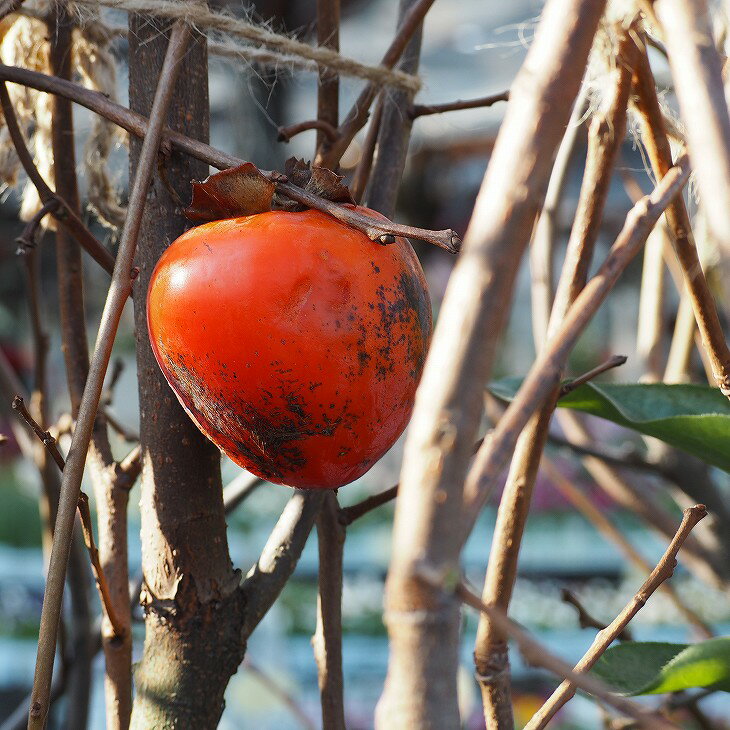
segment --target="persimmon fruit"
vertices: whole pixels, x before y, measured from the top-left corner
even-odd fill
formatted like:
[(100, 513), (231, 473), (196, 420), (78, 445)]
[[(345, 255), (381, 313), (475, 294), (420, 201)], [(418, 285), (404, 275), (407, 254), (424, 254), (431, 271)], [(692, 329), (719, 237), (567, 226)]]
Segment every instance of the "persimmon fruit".
[(404, 238), (386, 246), (370, 241), (365, 234), (316, 210), (301, 212), (275, 211), (209, 223), (189, 230), (168, 247), (152, 275), (147, 302), (148, 326), (153, 352), (173, 391), (202, 432), (235, 462), (266, 480), (299, 488), (337, 488), (359, 478), (394, 444), (409, 420), (431, 333), (431, 308), (424, 275), (414, 251)]

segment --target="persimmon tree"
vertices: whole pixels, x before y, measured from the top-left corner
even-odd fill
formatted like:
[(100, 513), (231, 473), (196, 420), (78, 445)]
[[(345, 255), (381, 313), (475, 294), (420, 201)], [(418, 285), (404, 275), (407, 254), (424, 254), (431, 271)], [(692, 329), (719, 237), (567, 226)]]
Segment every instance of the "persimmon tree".
[[(16, 441), (38, 469), (48, 568), (32, 694), (9, 722), (43, 728), (52, 703), (66, 693), (68, 727), (86, 727), (91, 659), (100, 646), (105, 656), (106, 723), (109, 728), (217, 727), (228, 682), (244, 660), (247, 641), (286, 584), (315, 525), (320, 564), (314, 648), (325, 729), (346, 727), (342, 659), (342, 568), (347, 529), (357, 518), (395, 498), (396, 510), (384, 613), (390, 644), (388, 674), (375, 714), (377, 728), (459, 728), (457, 674), (463, 605), (479, 612), (474, 659), (487, 728), (513, 728), (508, 640), (531, 662), (557, 676), (557, 689), (527, 725), (542, 729), (579, 688), (643, 728), (675, 727), (677, 704), (640, 705), (622, 695), (702, 687), (723, 688), (730, 673), (727, 648), (669, 582), (678, 554), (701, 579), (726, 588), (729, 514), (710, 469), (730, 470), (730, 356), (722, 320), (692, 232), (700, 224), (717, 247), (717, 269), (727, 266), (730, 122), (710, 13), (703, 2), (660, 0), (607, 8), (601, 0), (547, 0), (526, 58), (508, 93), (429, 106), (415, 104), (423, 22), (434, 0), (400, 0), (397, 27), (378, 67), (362, 65), (339, 50), (339, 0), (317, 0), (317, 46), (200, 4), (142, 0), (31, 4), (6, 0), (0, 6), (5, 35), (21, 22), (37, 41), (33, 53), (18, 40), (11, 63), (0, 65), (0, 98), (8, 144), (34, 191), (19, 244), (27, 279), (34, 348), (34, 381), (27, 395), (8, 362), (0, 357), (0, 390), (18, 413)], [(255, 565), (234, 567), (229, 552), (225, 517), (254, 490), (256, 478), (222, 487), (219, 449), (202, 434), (172, 392), (150, 346), (146, 301), (154, 268), (169, 245), (196, 221), (309, 208), (332, 227), (349, 226), (362, 246), (405, 246), (407, 236), (458, 254), (427, 356), (406, 441), (400, 484), (343, 508), (334, 489), (294, 490)], [(508, 618), (520, 547), (536, 478), (541, 467), (568, 501), (648, 576), (575, 667), (555, 656)], [(311, 128), (318, 131), (311, 164), (292, 159), (282, 171), (265, 170), (209, 145), (208, 50), (240, 54), (254, 62), (281, 61), (318, 73), (317, 118), (278, 130), (282, 141)], [(423, 116), (488, 106), (509, 100), (465, 236), (393, 222), (413, 125)], [(639, 353), (647, 383), (612, 387), (590, 381), (627, 360), (616, 356), (567, 381), (570, 353), (619, 278), (645, 244)], [(58, 448), (49, 392), (44, 307), (55, 306), (38, 287), (38, 243), (49, 221), (55, 241), (60, 325), (71, 410), (67, 453)], [(120, 318), (132, 298), (140, 417), (139, 441), (122, 460), (112, 456), (108, 428), (119, 428), (105, 408), (118, 373), (107, 372)], [(650, 565), (608, 518), (556, 468), (545, 448), (550, 441), (580, 457), (599, 487), (665, 539), (668, 548), (656, 566)], [(519, 268), (529, 244), (536, 361), (511, 373), (519, 377), (490, 383)], [(630, 127), (644, 148), (655, 184), (648, 195), (632, 177), (624, 181), (635, 202), (603, 262), (594, 253), (622, 144)], [(656, 590), (665, 592), (704, 642), (693, 645), (609, 647)], [(74, 104), (95, 114), (95, 165), (87, 165), (89, 203), (98, 218), (120, 230), (115, 252), (86, 227), (76, 174)], [(507, 466), (492, 546), (484, 549), (485, 582), (481, 599), (461, 577), (463, 544)], [(552, 282), (557, 246), (556, 220), (567, 169), (582, 124), (588, 141), (580, 196), (557, 283)], [(112, 124), (129, 133), (129, 194), (126, 212), (118, 205), (105, 168)], [(594, 440), (583, 413), (610, 420), (650, 440), (647, 453), (616, 454)], [(129, 590), (127, 506), (135, 481), (140, 480), (142, 574)], [(129, 108), (115, 102), (107, 44), (121, 33), (129, 40)], [(89, 353), (82, 267), (109, 285), (91, 358)], [(648, 48), (669, 57), (683, 125), (661, 104)], [(680, 295), (671, 351), (666, 352), (663, 289), (665, 259)], [(41, 125), (30, 125), (28, 109), (49, 109), (50, 163), (39, 163)], [(146, 629), (142, 660), (132, 669), (132, 609), (141, 603)], [(635, 471), (652, 471), (675, 501), (672, 506), (638, 486)], [(362, 87), (354, 106), (340, 118), (339, 83), (355, 76)], [(346, 180), (340, 176), (341, 158), (361, 131), (361, 160)], [(706, 367), (709, 385), (675, 385), (690, 376), (695, 345)], [(109, 29), (99, 13), (106, 6), (128, 11), (128, 29)], [(701, 210), (692, 220), (681, 192), (695, 173)], [(86, 471), (95, 490), (96, 530), (80, 483)], [(92, 623), (89, 564), (98, 588), (102, 624)], [(621, 671), (623, 661), (646, 661), (645, 673), (627, 682)], [(708, 658), (721, 668), (710, 677), (696, 670)], [(380, 348), (384, 379), (394, 351)], [(67, 584), (72, 611), (61, 610)], [(28, 134), (34, 133), (36, 160), (28, 149)], [(589, 625), (598, 624), (572, 599)], [(492, 427), (484, 433), (485, 406)]]

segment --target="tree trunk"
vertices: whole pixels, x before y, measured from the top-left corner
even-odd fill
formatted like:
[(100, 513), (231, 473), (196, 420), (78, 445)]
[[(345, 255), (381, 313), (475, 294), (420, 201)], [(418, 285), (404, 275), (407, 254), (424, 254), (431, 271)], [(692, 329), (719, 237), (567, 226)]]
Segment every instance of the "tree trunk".
[[(140, 428), (143, 464), (141, 493), (143, 570), (145, 579), (141, 600), (146, 612), (146, 634), (143, 657), (135, 672), (136, 694), (132, 718), (132, 728), (215, 728), (222, 714), (224, 689), (243, 657), (245, 646), (241, 638), (243, 593), (239, 590), (239, 573), (232, 568), (227, 543), (218, 450), (200, 434), (179, 404), (160, 371), (149, 346), (144, 301), (153, 268), (165, 248), (188, 227), (165, 182), (157, 174), (150, 188), (138, 245), (137, 265), (141, 271), (135, 283), (134, 300), (140, 404)], [(204, 38), (197, 36), (189, 49), (169, 114), (168, 126), (197, 139), (208, 141), (207, 53)], [(166, 35), (144, 17), (130, 16), (129, 80), (130, 108), (148, 116), (167, 43)], [(163, 163), (167, 181), (183, 200), (190, 200), (190, 180), (205, 178), (208, 166), (173, 152)], [(135, 173), (142, 142), (133, 139), (130, 145), (131, 175)]]

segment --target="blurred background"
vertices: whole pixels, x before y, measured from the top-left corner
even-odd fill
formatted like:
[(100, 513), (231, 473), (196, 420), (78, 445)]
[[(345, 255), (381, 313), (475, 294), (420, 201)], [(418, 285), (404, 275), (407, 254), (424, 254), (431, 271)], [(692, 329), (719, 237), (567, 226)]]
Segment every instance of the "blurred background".
[[(521, 554), (520, 573), (511, 613), (566, 660), (577, 661), (596, 633), (579, 627), (576, 610), (561, 600), (561, 590), (570, 589), (596, 618), (609, 623), (645, 578), (560, 495), (546, 475), (540, 476)], [(291, 582), (250, 640), (246, 661), (229, 685), (221, 728), (261, 730), (318, 727), (320, 722), (317, 676), (309, 640), (315, 628), (317, 563), (316, 539), (312, 536)], [(421, 104), (472, 98), (507, 90), (525, 54), (541, 4), (532, 0), (498, 3), (464, 0), (457, 4), (437, 1), (427, 18), (420, 68), (425, 85), (417, 100)], [(35, 645), (44, 584), (38, 504), (39, 482), (34, 466), (23, 461), (12, 438), (0, 450), (0, 723), (29, 691), (35, 660)], [(416, 121), (396, 220), (427, 228), (465, 230), (505, 106), (423, 117)], [(211, 144), (268, 169), (280, 168), (290, 155), (311, 159), (315, 132), (302, 133), (288, 144), (276, 143), (277, 127), (316, 117), (316, 78), (311, 74), (260, 70), (239, 59), (235, 63), (210, 58)], [(345, 549), (343, 609), (345, 696), (349, 729), (370, 728), (387, 667), (387, 639), (381, 616), (384, 578), (389, 560), (392, 505), (385, 505), (349, 527)], [(629, 355), (628, 363), (608, 378), (634, 383), (642, 373), (634, 342), (642, 261), (635, 261), (585, 334), (572, 358), (570, 372), (576, 375), (617, 353)], [(15, 256), (19, 200), (15, 191), (5, 191), (0, 207), (0, 346), (27, 387), (33, 363), (22, 266)], [(341, 51), (363, 62), (378, 63), (397, 25), (395, 0), (343, 1)], [(245, 572), (256, 559), (290, 492), (284, 487), (265, 484), (228, 519), (232, 562)], [(574, 454), (549, 446), (561, 472), (621, 529), (631, 543), (652, 563), (663, 553), (665, 542), (598, 490)], [(534, 357), (530, 310), (528, 265), (524, 261), (495, 377), (525, 374)], [(55, 298), (54, 258), (50, 238), (42, 246), (45, 317), (52, 337), (50, 367), (54, 419), (68, 411)], [(116, 342), (115, 356), (124, 366), (110, 409), (116, 419), (134, 433), (138, 426), (132, 313), (129, 307)], [(680, 565), (673, 582), (686, 602), (720, 634), (730, 630), (730, 605), (721, 586), (709, 587)], [(666, 595), (657, 592), (631, 625), (636, 639), (682, 641), (696, 639)], [(227, 4), (232, 13), (248, 13), (311, 40), (316, 2), (258, 1), (253, 8)], [(477, 730), (485, 725), (471, 659), (477, 616), (465, 610), (461, 678), (461, 704), (465, 727)], [(527, 668), (513, 652), (516, 716), (526, 720), (556, 684), (550, 676)], [(403, 440), (361, 480), (340, 490), (340, 504), (348, 505), (397, 483)], [(494, 494), (466, 548), (463, 567), (474, 586), (482, 585), (499, 493)], [(581, 129), (573, 156), (566, 191), (558, 213), (559, 254), (565, 244), (575, 209), (585, 154), (585, 130)], [(454, 259), (445, 252), (416, 243), (430, 286), (436, 314)], [(611, 193), (596, 258), (599, 263), (622, 224), (631, 202), (617, 178)], [(601, 712), (592, 701), (580, 696), (566, 706), (554, 727), (600, 728)], [(89, 338), (92, 343), (108, 279), (89, 263), (86, 274)], [(644, 447), (630, 432), (598, 420), (589, 422), (600, 444)], [(679, 510), (660, 477), (628, 473), (644, 489), (651, 492), (679, 519)], [(134, 492), (130, 504), (130, 574), (140, 571), (138, 498)], [(638, 149), (627, 139), (620, 167), (634, 172), (646, 190), (651, 186)], [(97, 657), (90, 727), (103, 728), (102, 655)], [(120, 38), (114, 45), (118, 66), (118, 96), (126, 104), (126, 39)], [(721, 719), (730, 716), (728, 695), (718, 694), (702, 703), (708, 715)], [(126, 149), (121, 142), (112, 157), (117, 186), (124, 190), (127, 177)], [(341, 85), (341, 114), (347, 112), (361, 85), (345, 79)], [(360, 157), (361, 134), (343, 159), (346, 174), (354, 169)], [(0, 403), (0, 432), (9, 435), (10, 403)], [(89, 115), (76, 109), (79, 142), (89, 127)], [(667, 286), (668, 326), (672, 327), (677, 295)], [(113, 433), (116, 456), (122, 457), (131, 446)], [(712, 472), (713, 481), (727, 495), (728, 475)], [(224, 462), (224, 484), (241, 471), (230, 462)], [(136, 656), (142, 651), (143, 623), (136, 624)], [(696, 357), (694, 376), (701, 383), (705, 373)], [(114, 245), (113, 234), (97, 227), (94, 231)], [(127, 17), (111, 13), (108, 19), (123, 24)], [(658, 75), (662, 78), (662, 59), (656, 56)], [(61, 701), (53, 722), (63, 717)]]

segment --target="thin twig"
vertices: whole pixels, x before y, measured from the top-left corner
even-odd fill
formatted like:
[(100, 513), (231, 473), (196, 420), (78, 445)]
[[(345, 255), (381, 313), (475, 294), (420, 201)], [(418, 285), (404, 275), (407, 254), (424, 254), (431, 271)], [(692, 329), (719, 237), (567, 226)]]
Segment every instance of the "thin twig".
[[(399, 90), (389, 94), (381, 94), (382, 107), (377, 140), (377, 154), (374, 160), (369, 185), (365, 197), (368, 206), (389, 218), (394, 216), (402, 177), (405, 167), (413, 120), (404, 110), (410, 107), (413, 101), (414, 92)], [(417, 26), (401, 55), (397, 65), (400, 70), (415, 74), (419, 68), (423, 25), (421, 21)], [(419, 5), (419, 0), (398, 0), (398, 21), (401, 26)]]
[[(691, 299), (699, 330), (706, 350), (711, 359), (713, 372), (718, 386), (730, 398), (730, 353), (718, 315), (714, 300), (707, 284), (692, 237), (691, 223), (683, 200), (678, 196), (666, 210), (666, 219), (672, 234), (672, 239), (677, 257), (682, 267), (687, 291)], [(666, 132), (666, 125), (658, 100), (654, 80), (646, 53), (641, 52), (634, 77), (640, 115), (642, 137), (657, 179), (661, 179), (672, 165), (672, 152)], [(697, 164), (697, 150), (692, 146), (693, 161)], [(727, 109), (723, 98), (722, 104), (727, 118)], [(719, 148), (712, 156), (720, 156)], [(696, 87), (702, 85), (693, 82)], [(728, 244), (730, 252), (730, 238)]]
[(546, 192), (545, 199), (534, 230), (529, 252), (531, 283), (531, 295), (532, 331), (536, 349), (542, 349), (547, 333), (554, 295), (553, 277), (554, 264), (553, 264), (558, 212), (568, 178), (569, 167), (577, 141), (588, 98), (589, 85), (584, 83), (575, 101), (570, 118), (558, 149)]
[[(712, 235), (718, 242), (725, 257), (730, 253), (730, 221), (726, 213), (730, 208), (730, 119), (722, 80), (722, 63), (713, 38), (712, 17), (706, 0), (655, 0), (654, 8), (662, 29), (682, 118), (685, 124), (693, 165), (697, 172), (697, 185)], [(730, 371), (715, 374), (727, 376), (726, 385), (730, 392)]]
[[(90, 575), (89, 562), (78, 529), (72, 539), (67, 581), (70, 595), (68, 620), (62, 617), (60, 625), (59, 646), (62, 665), (59, 672), (67, 699), (65, 719), (69, 726), (79, 727), (86, 724), (91, 680), (91, 654), (88, 636), (92, 618), (89, 593)], [(30, 250), (24, 256), (28, 278), (27, 289), (33, 345), (34, 374), (32, 391), (28, 399), (31, 431), (41, 431), (48, 422), (47, 367), (48, 338), (43, 320), (38, 251)], [(42, 539), (44, 566), (48, 564), (51, 551), (60, 489), (60, 472), (47, 448), (38, 438), (30, 439), (25, 427), (20, 425), (20, 419), (12, 418), (12, 427), (21, 451), (37, 468), (42, 487), (39, 509), (43, 528)], [(4, 355), (0, 354), (0, 388), (3, 392), (3, 401), (10, 405), (14, 396), (25, 392)], [(24, 728), (30, 703), (26, 702), (22, 707)]]
[[(623, 534), (605, 515), (603, 511), (596, 506), (593, 501), (568, 479), (562, 473), (549, 458), (543, 456), (542, 467), (555, 487), (588, 521), (592, 523), (601, 534), (614, 543), (625, 556), (640, 570), (647, 573), (651, 573), (652, 567)], [(701, 638), (712, 638), (714, 634), (710, 627), (703, 621), (699, 615), (683, 602), (672, 584), (664, 582), (659, 588), (672, 602), (678, 611), (688, 622)]]
[[(100, 563), (98, 551), (94, 541), (91, 518), (88, 503), (88, 497), (84, 492), (80, 492), (78, 504), (78, 510), (83, 530), (84, 539), (89, 555), (103, 606), (115, 631), (115, 636), (120, 637), (125, 633), (125, 629), (117, 618), (111, 600), (107, 581)], [(58, 448), (55, 440), (48, 431), (43, 430), (26, 408), (22, 397), (16, 396), (13, 401), (12, 407), (16, 410), (25, 422), (33, 431), (52, 457), (58, 467), (59, 471), (63, 472), (65, 467), (65, 461)]]
[(349, 187), (354, 200), (358, 203), (362, 201), (369, 180), (382, 117), (383, 105), (383, 98), (382, 94), (378, 98), (367, 131), (362, 147), (360, 160), (358, 164)]
[[(315, 158), (332, 142), (337, 139), (337, 127), (339, 120), (339, 75), (324, 68), (320, 67), (318, 77), (317, 116), (317, 122), (324, 126), (318, 127)], [(319, 46), (328, 48), (339, 52), (340, 0), (317, 0), (317, 40)]]
[[(96, 500), (99, 548), (97, 552), (90, 522), (83, 529), (101, 593), (103, 610), (101, 631), (105, 663), (104, 692), (107, 730), (127, 730), (132, 703), (132, 653), (131, 612), (128, 601), (127, 509), (129, 489), (125, 488), (134, 474), (124, 474), (114, 460), (108, 437), (108, 430), (102, 417), (96, 417), (88, 453), (89, 472)], [(89, 345), (87, 335), (82, 254), (77, 242), (60, 225), (56, 232), (56, 256), (62, 348), (65, 362), (72, 417), (77, 417), (89, 370)], [(74, 139), (74, 109), (70, 100), (55, 95), (50, 100), (54, 190), (77, 216), (81, 217), (81, 202), (77, 177), (75, 147), (68, 142)], [(77, 18), (66, 2), (56, 0), (50, 7), (48, 15), (49, 57), (51, 71), (56, 77), (70, 79), (74, 73), (73, 41)], [(86, 716), (68, 718), (69, 727), (86, 726)], [(68, 708), (78, 704), (75, 699), (69, 698)], [(82, 522), (85, 516), (81, 505)]]
[[(682, 267), (671, 245), (671, 234), (666, 223), (657, 226), (648, 239), (646, 247), (651, 247), (655, 240), (656, 257), (661, 255), (682, 300), (687, 299), (686, 288)], [(656, 362), (652, 366), (652, 372), (645, 380), (662, 380), (661, 371), (663, 356), (660, 347), (663, 313), (659, 311), (651, 313), (652, 322), (648, 325), (643, 345), (644, 349), (652, 348), (651, 355)], [(681, 350), (687, 348), (686, 340), (688, 336), (689, 324), (684, 322), (684, 313), (681, 318), (677, 316), (665, 374), (676, 375), (683, 367)], [(647, 283), (649, 288), (646, 299), (651, 301), (651, 307), (662, 308), (658, 289), (663, 289), (663, 277), (657, 274), (656, 269), (663, 274), (663, 268), (658, 261), (655, 266), (652, 261), (649, 265), (655, 270)], [(697, 328), (693, 326), (694, 341), (706, 372), (708, 383), (712, 385), (715, 381), (709, 356), (702, 342), (702, 338)], [(643, 196), (643, 191), (634, 175), (624, 168), (621, 172), (625, 190), (634, 203)], [(689, 307), (694, 325), (694, 315), (692, 303), (688, 301), (680, 306)], [(639, 324), (641, 328), (642, 313), (640, 301)], [(637, 352), (639, 352), (639, 336), (637, 332)], [(646, 272), (647, 264), (645, 260), (644, 271)], [(674, 356), (670, 351), (675, 348)], [(642, 277), (642, 293), (644, 285)], [(670, 367), (669, 360), (673, 360)]]
[(437, 246), (453, 254), (459, 253), (461, 245), (461, 238), (451, 229), (432, 231), (394, 223), (363, 214), (327, 200), (296, 186), (289, 182), (275, 181), (277, 189), (289, 198), (296, 201), (329, 214), (342, 222), (352, 226), (363, 232), (371, 240), (385, 244), (392, 243), (395, 237), (405, 237), (418, 239)]
[(95, 544), (88, 497), (82, 490), (79, 496), (78, 507), (85, 543), (90, 556), (95, 577), (105, 613), (114, 631), (114, 638), (121, 638), (126, 632), (125, 626), (117, 618), (106, 577), (101, 565), (98, 551)]
[[(392, 243), (395, 236), (415, 238), (438, 246), (452, 253), (459, 252), (461, 242), (459, 237), (453, 230), (433, 231), (392, 223), (361, 214), (349, 208), (334, 203), (302, 189), (285, 180), (280, 173), (261, 171), (276, 184), (277, 191), (289, 198), (309, 207), (322, 211), (363, 232), (371, 239), (384, 243)], [(149, 123), (145, 117), (111, 101), (101, 93), (90, 91), (74, 83), (29, 70), (0, 64), (0, 80), (9, 81), (50, 93), (66, 97), (108, 119), (139, 138), (146, 137)], [(177, 132), (166, 130), (163, 136), (163, 144), (168, 144), (221, 170), (242, 165), (245, 161)]]
[(300, 723), (304, 730), (316, 730), (316, 726), (288, 691), (276, 680), (247, 657), (243, 663), (244, 668), (252, 674), (268, 689), (280, 699), (290, 710)]
[(305, 131), (316, 130), (323, 133), (325, 138), (331, 140), (336, 139), (337, 133), (336, 127), (329, 123), (323, 120), (316, 119), (301, 122), (284, 127), (284, 126), (279, 127), (277, 131), (277, 141), (286, 143), (290, 142), (292, 138)]
[(622, 355), (613, 356), (603, 363), (581, 375), (572, 379), (568, 382), (563, 384), (560, 389), (560, 397), (567, 395), (583, 385), (609, 370), (621, 366), (627, 362), (629, 357)]
[(120, 436), (126, 441), (130, 443), (138, 443), (140, 439), (140, 436), (138, 432), (126, 426), (111, 412), (109, 408), (103, 408), (103, 414), (109, 426)]
[[(628, 478), (622, 469), (591, 455), (586, 455), (582, 460), (583, 465), (603, 491), (620, 506), (641, 517), (643, 521), (665, 539), (670, 540), (674, 532), (674, 517), (664, 504), (649, 492), (646, 484), (634, 477)], [(718, 563), (717, 557), (703, 547), (691, 534), (684, 547), (682, 554), (683, 559), (694, 573), (712, 585), (722, 589), (725, 585), (723, 568)], [(571, 443), (585, 450), (590, 449), (594, 444), (595, 440), (578, 413), (569, 409), (559, 409), (557, 415), (560, 426)]]
[(12, 403), (12, 408), (17, 411), (20, 416), (31, 429), (42, 443), (57, 465), (62, 472), (66, 464), (64, 458), (58, 448), (55, 438), (47, 431), (42, 428), (31, 415), (25, 405), (23, 398), (17, 394)]
[(166, 58), (160, 77), (140, 158), (139, 171), (131, 190), (127, 216), (104, 310), (85, 388), (62, 482), (61, 495), (42, 611), (32, 702), (29, 715), (29, 730), (42, 730), (47, 716), (55, 652), (57, 630), (73, 524), (88, 447), (116, 332), (122, 312), (131, 291), (133, 258), (148, 187), (155, 167), (166, 109), (171, 99), (174, 85), (190, 35), (188, 27), (177, 22), (173, 28)]
[[(653, 730), (667, 730), (671, 728), (678, 730), (677, 726), (654, 712), (645, 710), (642, 706), (632, 701), (613, 693), (610, 687), (592, 676), (578, 673), (565, 662), (551, 653), (525, 631), (512, 621), (500, 610), (481, 601), (478, 596), (461, 582), (456, 586), (455, 595), (465, 603), (487, 615), (503, 633), (515, 641), (527, 663), (533, 666), (543, 667), (557, 675), (565, 677), (579, 688), (600, 699), (623, 714), (633, 718), (643, 727)], [(434, 577), (421, 574), (422, 580), (435, 583)], [(529, 722), (525, 730), (532, 727)]]
[(657, 382), (661, 380), (661, 369), (663, 360), (664, 320), (664, 283), (665, 277), (664, 248), (668, 238), (665, 226), (660, 224), (656, 226), (650, 235), (645, 246), (643, 261), (636, 340), (636, 351), (642, 362), (642, 382)]
[[(358, 132), (367, 122), (370, 106), (381, 89), (379, 85), (370, 82), (360, 94), (338, 129), (337, 140), (329, 145), (322, 155), (318, 155), (316, 163), (332, 169), (336, 168), (340, 159)], [(389, 47), (381, 60), (380, 65), (391, 70), (401, 56), (410, 40), (417, 31), (434, 0), (415, 0), (408, 11), (403, 17), (396, 33)]]
[[(572, 606), (576, 609), (580, 628), (594, 628), (600, 631), (605, 629), (606, 625), (594, 618), (585, 608), (575, 594), (565, 587), (561, 592), (561, 600), (565, 603)], [(633, 637), (629, 628), (625, 628), (615, 637), (619, 641), (632, 641)]]
[(340, 518), (344, 525), (348, 526), (361, 517), (373, 510), (393, 500), (397, 495), (399, 485), (396, 485), (384, 491), (369, 497), (356, 504), (340, 509)]
[(579, 456), (591, 456), (611, 465), (648, 471), (669, 478), (662, 466), (643, 457), (634, 448), (616, 449), (610, 450), (604, 446), (600, 447), (590, 444), (580, 444), (562, 436), (551, 434), (548, 439), (553, 446), (566, 449)]
[(562, 367), (578, 338), (627, 265), (635, 256), (663, 211), (686, 184), (690, 170), (687, 156), (683, 155), (650, 195), (643, 199), (629, 212), (625, 224), (598, 273), (591, 279), (572, 304), (554, 336), (535, 362), (517, 394), (497, 426), (491, 438), (480, 451), (470, 472), (465, 487), (465, 523), (462, 538), (466, 538), (496, 478), (513, 449), (520, 432), (538, 404), (542, 403), (557, 384)]
[(28, 222), (21, 233), (15, 240), (18, 247), (17, 253), (24, 254), (36, 246), (35, 237), (42, 221), (45, 216), (56, 211), (60, 204), (57, 198), (54, 197), (43, 203), (41, 207)]
[(323, 728), (330, 730), (345, 730), (344, 686), (342, 662), (342, 608), (343, 556), (345, 537), (345, 528), (338, 518), (339, 508), (335, 492), (328, 492), (325, 496), (317, 521), (318, 548), (319, 553), (317, 619), (315, 634), (311, 639), (317, 666), (320, 692)]
[(113, 484), (113, 489), (120, 489), (128, 491), (133, 487), (142, 470), (142, 451), (141, 447), (138, 443), (116, 466), (116, 472)]
[(19, 159), (28, 177), (36, 188), (43, 204), (55, 199), (59, 205), (50, 211), (59, 223), (64, 226), (79, 243), (108, 273), (112, 272), (114, 265), (114, 257), (107, 249), (98, 242), (66, 202), (59, 196), (51, 190), (38, 171), (28, 150), (21, 131), (4, 80), (0, 85), (0, 100), (7, 128)]
[(695, 341), (694, 336), (697, 330), (694, 310), (691, 297), (685, 288), (681, 295), (675, 319), (675, 323), (663, 376), (662, 381), (670, 384), (691, 382), (691, 364)]
[(453, 102), (440, 104), (422, 105), (415, 104), (411, 107), (410, 114), (412, 119), (425, 116), (453, 111), (490, 107), (496, 103), (509, 101), (509, 91), (505, 91), (500, 93), (483, 97), (467, 100), (458, 100)]
[(247, 499), (265, 483), (265, 480), (247, 472), (242, 472), (224, 487), (223, 494), (224, 509), (227, 516), (237, 509), (239, 505)]
[[(608, 627), (598, 633), (594, 642), (575, 667), (573, 672), (584, 673), (593, 667), (600, 657), (623, 630), (661, 584), (672, 576), (675, 568), (677, 555), (684, 541), (697, 523), (708, 514), (703, 504), (685, 509), (682, 521), (674, 537), (656, 567), (631, 600)], [(541, 730), (564, 704), (572, 698), (576, 690), (576, 683), (566, 680), (551, 696), (526, 726), (525, 730)]]

